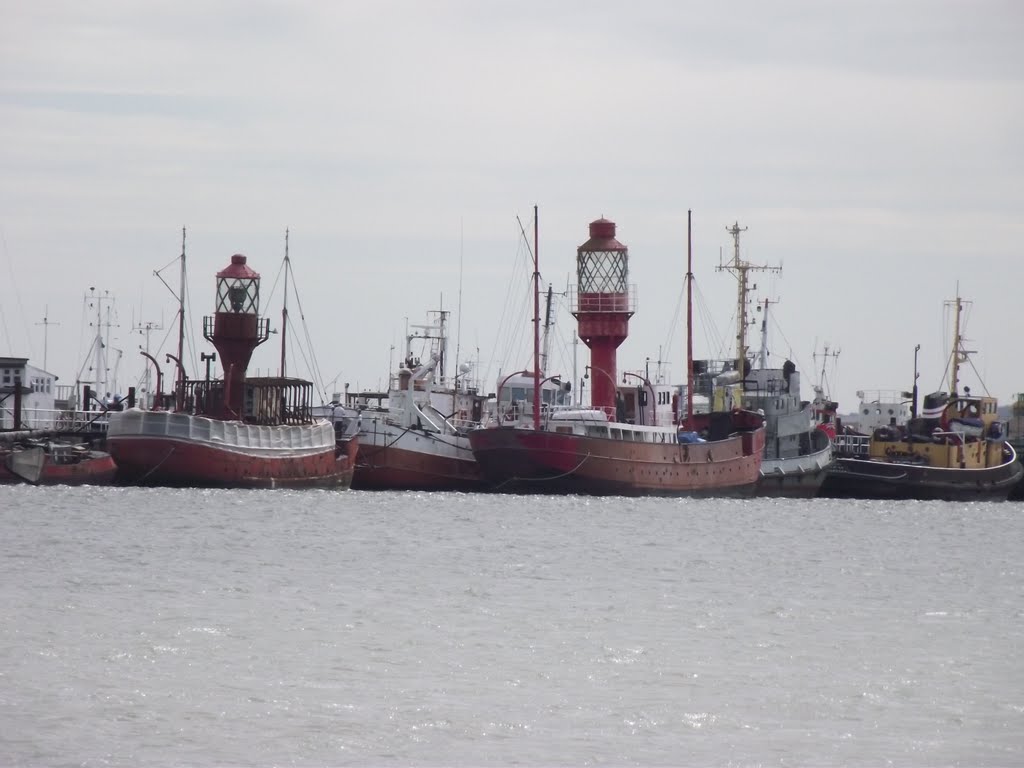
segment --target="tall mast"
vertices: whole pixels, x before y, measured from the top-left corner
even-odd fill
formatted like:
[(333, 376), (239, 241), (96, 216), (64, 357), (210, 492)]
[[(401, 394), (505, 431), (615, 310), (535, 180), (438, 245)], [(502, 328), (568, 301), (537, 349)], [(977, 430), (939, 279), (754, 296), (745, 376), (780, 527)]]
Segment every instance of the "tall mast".
[(550, 340), (550, 330), (552, 323), (552, 310), (553, 290), (551, 285), (549, 284), (546, 294), (542, 343), (541, 348), (541, 370), (546, 371), (549, 367), (548, 362), (549, 358)]
[(963, 310), (964, 301), (960, 298), (958, 288), (955, 300), (950, 302), (954, 307), (954, 324), (953, 347), (951, 364), (950, 391), (953, 397), (958, 396), (959, 384), (959, 368), (961, 364), (967, 361), (972, 351), (964, 349), (964, 341), (961, 335), (961, 314)]
[(438, 305), (442, 308), (439, 312), (438, 327), (437, 352), (438, 356), (438, 364), (435, 376), (440, 386), (447, 386), (446, 372), (447, 360), (447, 317), (450, 312), (443, 309), (443, 294)]
[(36, 325), (42, 325), (44, 328), (44, 353), (43, 368), (48, 371), (48, 327), (51, 325), (60, 325), (60, 322), (48, 321), (48, 304), (44, 308), (44, 317), (42, 322), (37, 322)]
[(759, 357), (759, 362), (758, 367), (762, 369), (767, 368), (767, 328), (768, 310), (769, 304), (768, 299), (765, 299), (762, 319), (761, 334)]
[(459, 378), (460, 374), (461, 338), (461, 316), (462, 310), (463, 276), (464, 250), (464, 225), (460, 219), (460, 257), (459, 286), (456, 313), (457, 311), (456, 345), (452, 384), (453, 398), (453, 412), (455, 409), (455, 402), (456, 394), (460, 386)]
[(734, 257), (732, 262), (718, 266), (717, 271), (730, 271), (735, 273), (738, 282), (737, 309), (736, 360), (741, 377), (745, 377), (746, 371), (745, 363), (747, 350), (746, 346), (747, 308), (749, 287), (748, 273), (752, 271), (764, 271), (781, 273), (781, 267), (762, 265), (755, 265), (742, 260), (740, 256), (739, 243), (740, 233), (746, 231), (747, 227), (740, 228), (737, 221), (732, 227), (727, 226), (726, 230), (734, 237)]
[(102, 297), (97, 299), (96, 306), (96, 328), (95, 351), (95, 379), (96, 389), (101, 399), (106, 394), (102, 391), (106, 386), (106, 381), (107, 377), (105, 355), (105, 346), (103, 341), (102, 304)]
[(185, 244), (186, 240), (186, 228), (182, 227), (182, 248), (180, 264), (179, 309), (178, 343), (177, 347), (178, 373), (178, 386), (179, 398), (184, 396), (183, 388), (184, 384), (183, 356), (185, 316), (186, 258)]
[(692, 265), (692, 210), (688, 210), (688, 222), (687, 271), (686, 277), (687, 297), (687, 398), (686, 406), (687, 426), (692, 429), (693, 409), (693, 343), (692, 320), (692, 284), (693, 280)]
[[(104, 397), (109, 391), (109, 384), (108, 379), (109, 373), (106, 350), (109, 345), (109, 327), (113, 323), (108, 309), (106, 324), (103, 319), (103, 303), (107, 302), (108, 308), (113, 301), (113, 297), (109, 295), (109, 291), (105, 290), (101, 293), (97, 293), (96, 288), (92, 285), (84, 301), (90, 310), (93, 306), (87, 302), (95, 302), (96, 315), (95, 324), (95, 334), (92, 347), (93, 363), (93, 391)], [(107, 339), (104, 341), (104, 327), (107, 327)]]
[(540, 371), (539, 367), (540, 345), (539, 271), (539, 239), (538, 206), (534, 205), (534, 273), (533, 277), (534, 299), (534, 392), (533, 414), (534, 430), (540, 430)]
[(768, 356), (769, 356), (767, 339), (768, 335), (767, 323), (770, 304), (779, 302), (773, 302), (767, 298), (763, 301), (763, 311), (761, 333), (760, 350), (758, 354), (759, 363), (758, 366), (762, 370), (768, 367)]
[(289, 243), (289, 231), (286, 227), (285, 251), (284, 262), (285, 269), (284, 280), (284, 298), (282, 312), (281, 349), (280, 375), (283, 379), (286, 375), (286, 334), (288, 314), (287, 306), (288, 286), (288, 274), (290, 270)]

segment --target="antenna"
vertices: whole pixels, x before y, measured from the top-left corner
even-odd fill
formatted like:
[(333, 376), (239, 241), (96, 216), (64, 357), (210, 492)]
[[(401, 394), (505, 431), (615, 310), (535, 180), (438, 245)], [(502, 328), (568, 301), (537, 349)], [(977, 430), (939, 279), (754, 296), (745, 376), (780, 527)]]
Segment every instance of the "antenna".
[[(85, 299), (88, 308), (96, 310), (96, 321), (89, 324), (95, 328), (95, 334), (92, 344), (93, 361), (94, 363), (92, 384), (96, 385), (94, 392), (103, 389), (105, 395), (110, 389), (108, 378), (108, 364), (106, 351), (109, 345), (109, 332), (111, 327), (116, 325), (111, 318), (111, 305), (114, 300), (108, 289), (98, 294), (96, 287), (90, 287)], [(106, 321), (103, 316), (103, 307), (105, 301), (107, 305)], [(104, 341), (104, 327), (107, 331), (107, 337)]]
[(821, 390), (823, 396), (830, 396), (827, 378), (826, 369), (829, 358), (836, 362), (842, 350), (838, 349), (831, 351), (827, 342), (823, 344), (823, 352), (819, 353), (815, 351), (813, 355), (816, 365), (818, 357), (822, 357), (822, 364), (817, 388)]
[[(144, 335), (145, 339), (144, 349), (146, 358), (150, 358), (150, 335), (153, 330), (163, 330), (163, 325), (152, 321), (140, 322), (140, 323), (133, 325), (132, 331)], [(152, 406), (152, 400), (149, 399), (152, 395), (150, 384), (150, 378), (151, 374), (149, 364), (144, 364), (143, 387), (143, 394), (146, 399), (147, 407)], [(143, 348), (142, 344), (139, 348)]]
[(748, 325), (747, 313), (748, 293), (750, 289), (748, 281), (748, 273), (754, 271), (761, 271), (773, 273), (781, 273), (782, 266), (756, 265), (741, 259), (739, 242), (741, 233), (747, 230), (747, 227), (740, 227), (737, 222), (725, 228), (734, 238), (734, 256), (732, 261), (718, 266), (716, 271), (729, 271), (734, 273), (738, 281), (737, 325), (736, 346), (737, 370), (745, 377), (746, 339), (746, 329)]
[(770, 354), (768, 350), (768, 318), (770, 305), (779, 303), (778, 300), (772, 300), (766, 297), (763, 302), (763, 311), (760, 302), (757, 306), (757, 311), (762, 312), (761, 341), (761, 345), (759, 355), (759, 368), (764, 369), (768, 367), (768, 358)]
[(954, 316), (953, 351), (951, 357), (950, 391), (953, 397), (958, 396), (959, 384), (959, 372), (962, 364), (969, 362), (970, 356), (977, 350), (970, 350), (966, 348), (965, 343), (966, 339), (962, 336), (963, 326), (961, 316), (965, 309), (971, 302), (962, 299), (959, 294), (959, 287), (957, 283), (956, 299), (945, 302), (946, 306), (953, 308)]
[(48, 371), (47, 359), (48, 351), (48, 326), (53, 325), (60, 325), (60, 322), (48, 321), (48, 304), (44, 309), (44, 317), (42, 321), (35, 324), (44, 326), (44, 352), (43, 369)]

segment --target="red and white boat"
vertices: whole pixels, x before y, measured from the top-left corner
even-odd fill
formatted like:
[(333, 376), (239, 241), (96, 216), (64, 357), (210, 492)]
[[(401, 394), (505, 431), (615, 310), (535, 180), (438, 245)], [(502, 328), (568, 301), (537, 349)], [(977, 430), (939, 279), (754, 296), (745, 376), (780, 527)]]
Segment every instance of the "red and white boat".
[(23, 483), (38, 485), (108, 485), (113, 482), (117, 468), (109, 453), (93, 449), (85, 444), (73, 444), (59, 441), (31, 440), (0, 447), (0, 484)]
[(217, 350), (224, 373), (223, 379), (185, 380), (181, 363), (172, 409), (144, 410), (134, 407), (110, 414), (106, 446), (117, 464), (119, 482), (150, 485), (201, 487), (259, 488), (348, 487), (351, 482), (359, 438), (337, 435), (334, 422), (314, 415), (312, 382), (288, 377), (247, 378), (246, 370), (254, 349), (269, 338), (269, 321), (258, 315), (260, 276), (247, 265), (245, 255), (235, 254), (229, 266), (216, 275), (216, 315), (204, 318), (204, 335)]
[[(692, 331), (688, 324), (686, 410), (681, 415), (682, 388), (653, 384), (644, 376), (633, 374), (640, 384), (619, 383), (615, 351), (628, 335), (628, 322), (635, 310), (635, 295), (628, 282), (628, 249), (616, 239), (616, 224), (603, 218), (590, 223), (590, 239), (577, 250), (578, 291), (573, 296), (573, 312), (578, 322), (578, 337), (591, 349), (591, 407), (560, 404), (557, 391), (545, 386), (558, 381), (539, 370), (539, 309), (536, 220), (534, 237), (535, 357), (534, 370), (513, 375), (532, 379), (529, 387), (509, 385), (509, 377), (499, 383), (496, 394), (497, 418), (487, 426), (469, 433), (472, 450), (491, 488), (498, 491), (614, 495), (752, 495), (757, 488), (765, 441), (763, 416), (743, 409), (696, 414), (693, 407)], [(688, 275), (688, 316), (692, 316), (692, 271)]]
[[(78, 435), (64, 435), (57, 425), (52, 375), (28, 365), (27, 358), (0, 358), (0, 370), (12, 383), (0, 389), (0, 484), (26, 483), (40, 485), (109, 485), (113, 480), (117, 468), (110, 455)], [(32, 387), (24, 386), (31, 380)]]

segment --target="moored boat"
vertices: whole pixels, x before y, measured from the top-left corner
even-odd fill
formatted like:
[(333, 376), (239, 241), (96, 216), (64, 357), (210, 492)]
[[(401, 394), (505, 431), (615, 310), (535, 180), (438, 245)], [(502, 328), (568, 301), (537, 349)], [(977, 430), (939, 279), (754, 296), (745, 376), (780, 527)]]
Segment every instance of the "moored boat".
[(56, 379), (53, 375), (29, 365), (26, 358), (0, 357), (0, 435), (0, 483), (26, 483), (42, 485), (106, 485), (112, 482), (116, 468), (111, 456), (80, 435), (68, 435), (61, 431), (56, 409), (53, 384)]
[(819, 495), (836, 498), (904, 499), (962, 501), (1007, 499), (1024, 478), (1024, 470), (998, 416), (996, 397), (972, 395), (969, 387), (960, 388), (959, 367), (968, 358), (960, 332), (960, 317), (964, 303), (958, 295), (954, 302), (955, 316), (949, 392), (936, 392), (924, 397), (922, 417), (916, 416), (916, 396), (911, 399), (910, 418), (901, 424), (895, 412), (890, 418), (890, 423), (874, 427), (869, 434), (838, 434), (835, 439), (836, 459), (828, 473)]
[[(559, 402), (560, 378), (543, 374), (539, 364), (539, 277), (536, 214), (534, 234), (534, 368), (514, 375), (529, 380), (529, 385), (517, 388), (504, 379), (497, 384), (495, 420), (469, 434), (473, 452), (490, 487), (498, 491), (611, 495), (751, 495), (756, 488), (764, 445), (763, 418), (742, 408), (727, 412), (693, 413), (692, 328), (688, 326), (686, 412), (680, 413), (681, 389), (655, 384), (636, 374), (641, 385), (618, 384), (616, 350), (628, 335), (628, 321), (635, 311), (635, 292), (628, 282), (628, 248), (617, 240), (615, 223), (602, 218), (590, 223), (590, 238), (577, 249), (577, 288), (572, 297), (572, 311), (578, 322), (578, 337), (591, 349), (591, 407)], [(692, 317), (692, 270), (688, 270), (688, 317)]]
[(37, 485), (108, 485), (113, 482), (117, 468), (109, 453), (91, 448), (86, 444), (31, 438), (7, 445), (0, 445), (0, 483), (27, 483)]
[(753, 362), (748, 354), (746, 330), (750, 323), (748, 314), (749, 274), (754, 271), (781, 272), (781, 267), (756, 265), (740, 257), (740, 233), (744, 231), (737, 223), (727, 228), (734, 240), (734, 255), (731, 261), (720, 266), (719, 270), (731, 272), (737, 280), (737, 310), (736, 359), (724, 362), (702, 361), (699, 392), (718, 400), (716, 406), (719, 410), (736, 406), (763, 413), (765, 421), (765, 449), (758, 486), (757, 495), (787, 497), (814, 497), (820, 489), (833, 458), (832, 444), (827, 433), (817, 428), (814, 403), (801, 399), (800, 375), (794, 363), (787, 359), (780, 368), (769, 365), (768, 324), (770, 302), (766, 300), (763, 305), (760, 349)]
[(110, 414), (106, 445), (117, 464), (119, 482), (150, 485), (246, 488), (349, 487), (358, 439), (339, 440), (332, 421), (313, 415), (312, 382), (286, 376), (250, 378), (245, 375), (253, 350), (269, 338), (269, 321), (259, 316), (260, 276), (247, 265), (245, 255), (236, 254), (216, 278), (216, 312), (204, 320), (204, 337), (215, 345), (224, 374), (223, 379), (188, 380), (179, 362), (172, 409), (144, 410), (133, 407)]
[[(358, 411), (360, 419), (360, 447), (351, 487), (363, 490), (479, 491), (485, 486), (469, 443), (468, 432), (480, 423), (487, 397), (467, 380), (472, 367), (464, 362), (457, 376), (450, 378), (445, 375), (447, 352), (447, 311), (438, 310), (436, 319), (407, 334), (405, 356), (387, 391), (362, 391), (349, 394), (346, 401), (349, 408)], [(425, 343), (424, 353), (417, 356), (414, 342)]]

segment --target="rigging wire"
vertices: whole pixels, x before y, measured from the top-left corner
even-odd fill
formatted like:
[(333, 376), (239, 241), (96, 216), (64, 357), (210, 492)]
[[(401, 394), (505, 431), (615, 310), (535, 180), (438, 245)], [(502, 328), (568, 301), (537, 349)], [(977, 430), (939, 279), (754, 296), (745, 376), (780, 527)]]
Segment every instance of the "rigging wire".
[(532, 286), (529, 278), (532, 274), (532, 250), (527, 239), (520, 219), (517, 216), (520, 231), (516, 238), (516, 254), (512, 261), (512, 268), (506, 291), (496, 332), (496, 342), (492, 347), (497, 352), (487, 362), (483, 380), (489, 382), (497, 377), (497, 372), (518, 365), (509, 361), (525, 359), (523, 352), (523, 341), (528, 325), (524, 320), (528, 315), (527, 307), (532, 303)]

